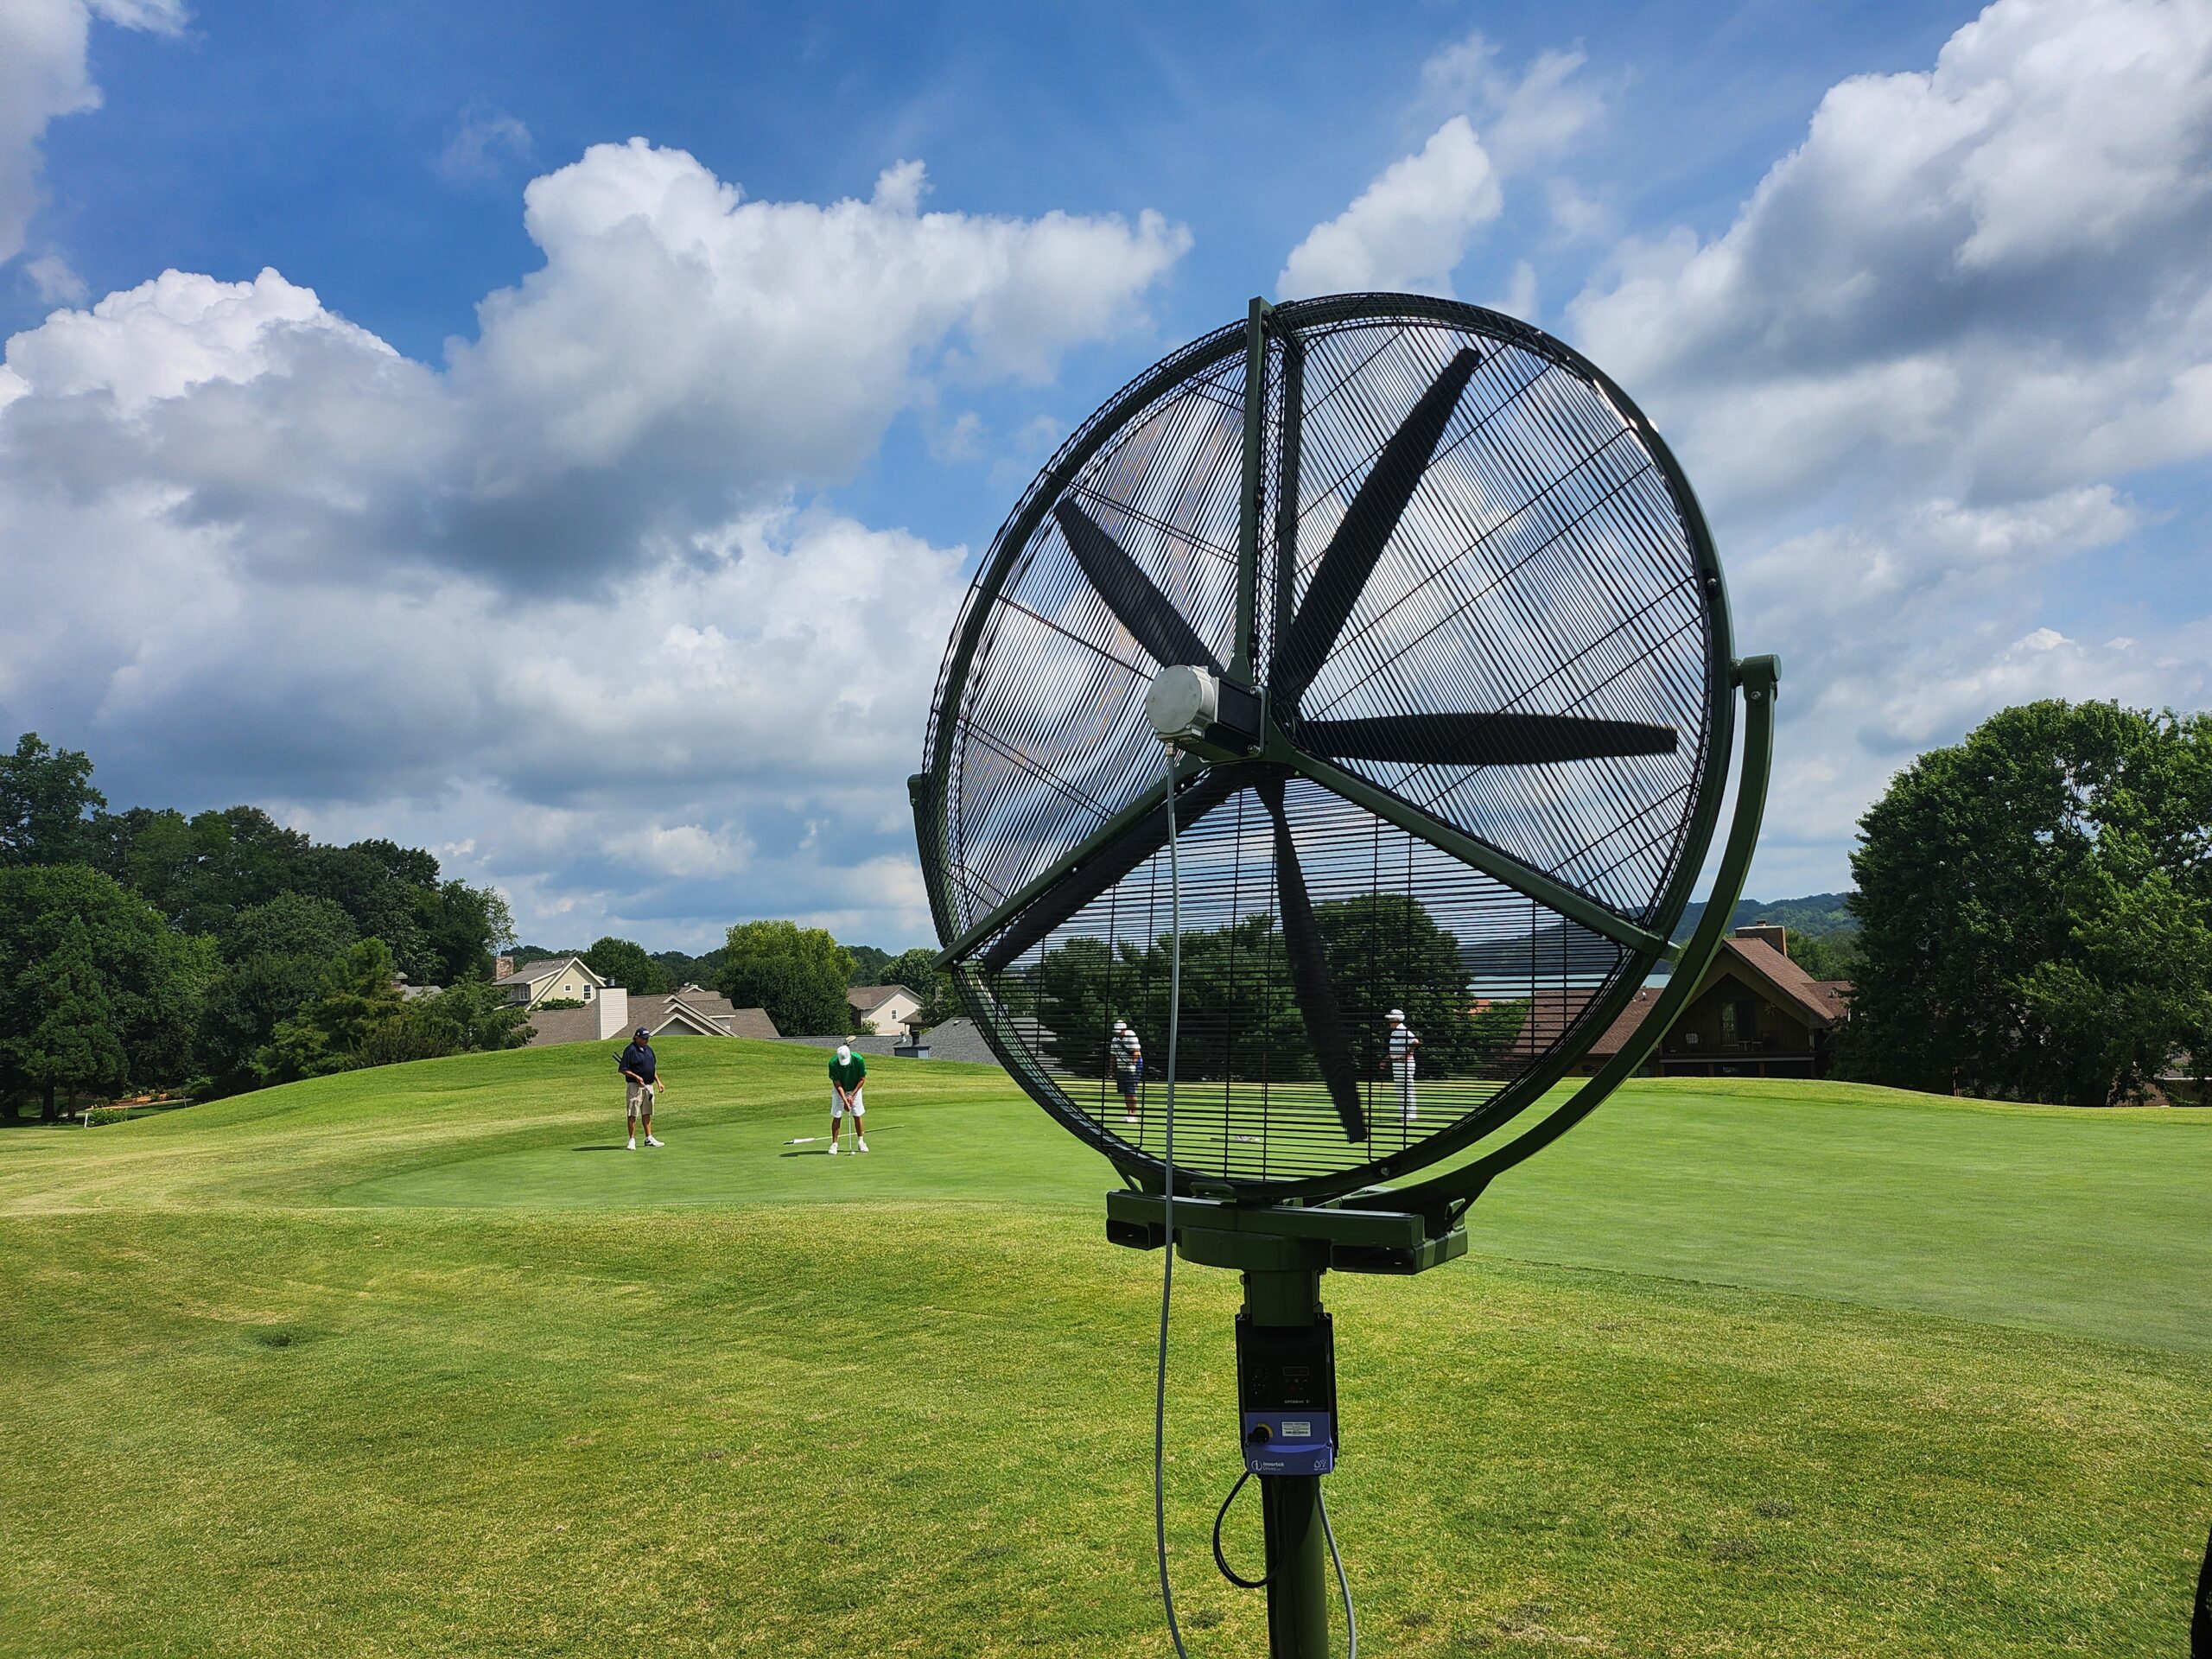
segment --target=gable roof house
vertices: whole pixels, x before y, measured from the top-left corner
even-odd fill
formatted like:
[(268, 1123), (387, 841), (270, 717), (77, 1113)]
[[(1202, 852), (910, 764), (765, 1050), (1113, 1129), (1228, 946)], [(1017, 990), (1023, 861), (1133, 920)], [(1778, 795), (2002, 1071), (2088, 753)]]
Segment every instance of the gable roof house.
[[(1682, 1013), (1637, 1071), (1643, 1076), (1735, 1076), (1823, 1077), (1832, 1065), (1834, 1033), (1848, 1019), (1849, 982), (1815, 980), (1788, 957), (1786, 935), (1781, 927), (1760, 925), (1741, 928), (1726, 939)], [(1640, 1030), (1656, 1004), (1662, 986), (1644, 985), (1578, 1060), (1573, 1071), (1586, 1077), (1616, 1057)], [(1546, 1047), (1588, 1007), (1592, 992), (1580, 988), (1566, 992), (1538, 992), (1515, 1051)]]
[(645, 1026), (655, 1037), (663, 1033), (734, 1036), (778, 1041), (781, 1034), (765, 1009), (758, 1007), (735, 1007), (724, 995), (689, 984), (666, 995), (630, 996), (630, 1026)]
[(902, 1035), (922, 1007), (920, 999), (903, 983), (875, 986), (858, 986), (849, 988), (848, 1001), (856, 1017), (881, 1035)]
[[(528, 1046), (625, 1038), (641, 1025), (654, 1037), (666, 1034), (746, 1037), (774, 1040), (780, 1035), (764, 1008), (735, 1008), (722, 995), (689, 984), (671, 994), (631, 995), (624, 988), (599, 980), (578, 958), (566, 958), (591, 979), (588, 984), (575, 975), (558, 972), (540, 977), (530, 1002), (533, 1031)], [(564, 1000), (559, 993), (565, 988), (584, 1007), (544, 1009), (537, 1004)], [(524, 1001), (523, 988), (518, 988), (514, 1001)], [(560, 969), (562, 963), (550, 963), (542, 965)]]
[(507, 989), (511, 1003), (533, 1008), (548, 1001), (596, 1001), (608, 988), (608, 982), (594, 972), (579, 955), (540, 959), (514, 969), (505, 957), (499, 960), (503, 971), (495, 972), (495, 982)]
[[(504, 957), (495, 965), (495, 983), (506, 989), (510, 1004), (531, 1010), (533, 1032), (528, 1046), (601, 1039), (626, 1033), (631, 1027), (627, 991), (602, 979), (576, 955), (533, 961), (516, 969)], [(548, 1002), (578, 1002), (582, 1007), (543, 1008)]]
[[(1685, 1008), (1644, 1069), (1648, 1075), (1825, 1077), (1831, 1068), (1835, 1033), (1848, 1019), (1850, 985), (1847, 981), (1816, 980), (1789, 957), (1784, 929), (1764, 925), (1740, 928), (1726, 940)], [(1593, 1048), (1589, 1058), (1599, 1063), (1618, 1051), (1656, 997), (1648, 987)]]

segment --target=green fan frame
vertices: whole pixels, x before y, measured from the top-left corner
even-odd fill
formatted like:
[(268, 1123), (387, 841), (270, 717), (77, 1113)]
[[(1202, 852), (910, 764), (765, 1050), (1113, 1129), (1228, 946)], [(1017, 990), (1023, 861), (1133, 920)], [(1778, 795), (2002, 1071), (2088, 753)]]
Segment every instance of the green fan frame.
[[(1344, 1172), (1271, 1182), (1236, 1181), (1177, 1168), (1179, 1238), (1192, 1198), (1192, 1226), (1215, 1208), (1228, 1234), (1334, 1232), (1334, 1266), (1373, 1271), (1414, 1271), (1465, 1247), (1456, 1222), (1490, 1181), (1580, 1122), (1644, 1062), (1719, 952), (1755, 849), (1770, 767), (1777, 664), (1772, 657), (1734, 659), (1725, 584), (1707, 523), (1675, 454), (1627, 394), (1580, 353), (1530, 324), (1454, 301), (1395, 294), (1359, 294), (1276, 305), (1255, 298), (1244, 325), (1216, 330), (1130, 383), (1083, 427), (1039, 474), (996, 538), (969, 595), (937, 692), (938, 721), (958, 708), (981, 633), (1011, 572), (1042, 520), (1088, 461), (1167, 391), (1243, 351), (1246, 376), (1236, 638), (1225, 679), (1252, 690), (1256, 652), (1268, 334), (1285, 340), (1282, 449), (1298, 452), (1300, 331), (1367, 319), (1429, 320), (1536, 352), (1588, 381), (1634, 429), (1666, 478), (1705, 589), (1709, 655), (1728, 669), (1713, 678), (1707, 706), (1710, 755), (1677, 868), (1649, 928), (1632, 923), (1543, 872), (1418, 813), (1343, 768), (1298, 752), (1269, 719), (1255, 760), (1278, 761), (1626, 949), (1634, 959), (1538, 1065), (1478, 1109), (1393, 1154)], [(1162, 804), (1171, 787), (1163, 776), (1046, 872), (967, 926), (956, 928), (947, 858), (948, 747), (933, 722), (928, 768), (908, 779), (925, 879), (945, 965), (991, 1046), (1022, 1077), (1035, 1064), (967, 957), (1069, 868)], [(1453, 1157), (1520, 1117), (1561, 1081), (1662, 959), (1674, 963), (1670, 980), (1630, 1041), (1564, 1103), (1503, 1145), (1411, 1185), (1385, 1185)], [(1048, 1089), (1032, 1089), (1058, 1122), (1112, 1160), (1128, 1189), (1109, 1198), (1109, 1230), (1122, 1243), (1155, 1245), (1164, 1166), (1083, 1117), (1052, 1107)], [(1735, 746), (1738, 694), (1745, 715), (1734, 817), (1700, 925), (1686, 943), (1672, 942), (1710, 848), (1727, 789), (1724, 762)], [(1342, 1211), (1341, 1221), (1284, 1215), (1287, 1206)], [(1274, 585), (1278, 606), (1287, 604), (1293, 583), (1283, 571)], [(1286, 491), (1277, 512), (1295, 511)]]

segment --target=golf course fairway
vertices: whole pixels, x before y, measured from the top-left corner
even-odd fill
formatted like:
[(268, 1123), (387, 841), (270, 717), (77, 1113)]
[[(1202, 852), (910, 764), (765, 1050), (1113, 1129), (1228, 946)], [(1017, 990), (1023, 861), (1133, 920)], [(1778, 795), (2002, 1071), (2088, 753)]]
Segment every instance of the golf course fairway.
[[(557, 1046), (356, 1072), (111, 1126), (0, 1131), (0, 1232), (9, 1270), (0, 1334), (0, 1656), (1160, 1655), (1168, 1651), (1151, 1560), (1151, 1386), (1161, 1258), (1106, 1244), (1100, 1198), (1112, 1175), (989, 1068), (871, 1060), (869, 1155), (827, 1157), (825, 1054), (795, 1045), (667, 1039), (658, 1151), (625, 1152), (612, 1046)], [(1834, 1084), (1637, 1082), (1571, 1136), (1503, 1179), (1471, 1215), (1471, 1255), (1414, 1281), (1332, 1275), (1344, 1436), (1328, 1493), (1370, 1655), (2120, 1656), (2180, 1654), (2212, 1504), (2212, 1112), (2011, 1108)], [(1179, 1610), (1194, 1656), (1264, 1651), (1262, 1599), (1216, 1575), (1206, 1535), (1236, 1468), (1230, 1274), (1179, 1271), (1169, 1394), (1169, 1533)], [(1226, 1531), (1232, 1561), (1259, 1570), (1256, 1513), (1241, 1503)]]

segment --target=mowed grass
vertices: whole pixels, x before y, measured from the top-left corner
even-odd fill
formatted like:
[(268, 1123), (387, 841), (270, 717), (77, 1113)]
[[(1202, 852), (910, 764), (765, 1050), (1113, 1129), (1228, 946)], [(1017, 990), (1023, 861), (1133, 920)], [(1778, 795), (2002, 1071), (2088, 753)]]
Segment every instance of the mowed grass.
[[(1098, 1199), (1111, 1174), (988, 1070), (872, 1061), (869, 1157), (822, 1155), (825, 1056), (777, 1045), (669, 1042), (663, 1153), (625, 1154), (610, 1053), (580, 1046), (353, 1074), (111, 1128), (0, 1135), (0, 1230), (10, 1270), (1, 1331), (0, 1654), (1155, 1654), (1166, 1650), (1150, 1576), (1149, 1378), (1160, 1258), (1105, 1245)], [(2212, 1489), (2212, 1113), (2063, 1113), (1800, 1084), (1639, 1084), (1484, 1199), (1471, 1259), (1411, 1281), (1332, 1276), (1346, 1440), (1329, 1489), (1371, 1654), (2150, 1655), (2180, 1651)], [(1264, 1651), (1260, 1602), (1214, 1576), (1205, 1535), (1235, 1469), (1230, 1277), (1191, 1268), (1179, 1274), (1171, 1400), (1171, 1544), (1194, 1653)], [(1230, 1533), (1248, 1570), (1259, 1550), (1249, 1515)]]

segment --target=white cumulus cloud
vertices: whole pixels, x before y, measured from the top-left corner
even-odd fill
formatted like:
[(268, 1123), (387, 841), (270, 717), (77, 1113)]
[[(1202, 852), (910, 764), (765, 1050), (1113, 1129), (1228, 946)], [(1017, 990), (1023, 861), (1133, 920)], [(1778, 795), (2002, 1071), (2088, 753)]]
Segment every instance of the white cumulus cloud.
[(1465, 256), (1478, 228), (1497, 216), (1503, 202), (1496, 169), (1465, 116), (1454, 116), (1436, 130), (1418, 153), (1394, 161), (1338, 217), (1314, 227), (1291, 252), (1276, 280), (1276, 290), (1286, 298), (1364, 289), (1451, 293), (1450, 275)]
[(0, 719), (68, 735), (150, 799), (245, 798), (284, 804), (327, 833), (397, 832), (473, 850), (467, 867), (582, 920), (655, 933), (763, 910), (855, 914), (875, 894), (875, 928), (905, 940), (926, 931), (912, 888), (875, 863), (908, 861), (901, 806), (966, 555), (804, 501), (866, 461), (893, 419), (980, 384), (1047, 378), (1069, 348), (1142, 323), (1141, 298), (1190, 240), (1158, 216), (1002, 218), (925, 210), (919, 163), (889, 169), (866, 200), (754, 202), (686, 154), (637, 143), (599, 146), (528, 188), (525, 219), (544, 266), (481, 303), (479, 332), (435, 365), (410, 359), (273, 270), (238, 283), (174, 270), (14, 336), (0, 373), (0, 544), (18, 550), (0, 569)]
[[(2212, 7), (2201, 0), (2000, 0), (1953, 35), (1928, 71), (1853, 77), (1827, 91), (1798, 147), (1775, 163), (1717, 237), (1677, 230), (1629, 242), (1568, 309), (1570, 336), (1652, 413), (1701, 489), (1736, 578), (1740, 641), (1784, 657), (1785, 748), (1769, 846), (1818, 855), (1833, 880), (1853, 820), (1913, 749), (1950, 741), (2002, 703), (2046, 694), (2197, 704), (2208, 696), (2203, 589), (2142, 547), (2159, 518), (2136, 499), (2134, 480), (2212, 450)], [(2106, 572), (2126, 559), (2142, 580), (2174, 588), (2117, 644), (2090, 647), (2071, 638), (2069, 610), (2122, 601)]]

